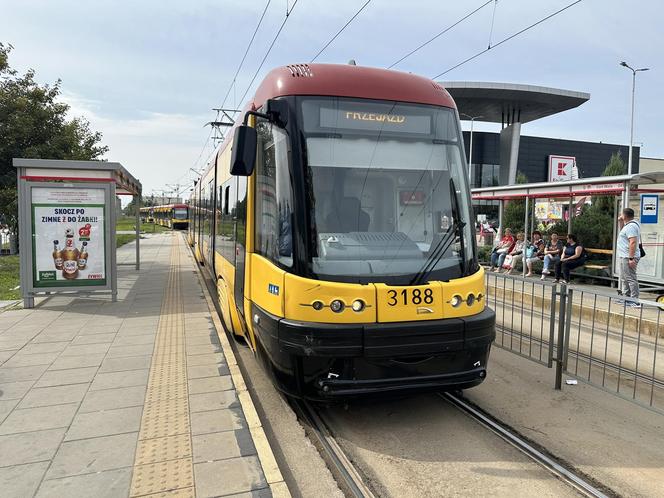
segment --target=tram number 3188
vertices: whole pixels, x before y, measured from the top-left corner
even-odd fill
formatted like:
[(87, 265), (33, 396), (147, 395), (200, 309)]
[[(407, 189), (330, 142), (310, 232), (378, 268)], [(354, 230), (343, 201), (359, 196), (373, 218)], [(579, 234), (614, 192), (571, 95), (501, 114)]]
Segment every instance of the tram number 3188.
[(389, 306), (397, 306), (402, 300), (404, 306), (409, 305), (409, 299), (412, 304), (417, 305), (424, 303), (427, 304), (432, 304), (434, 300), (433, 297), (433, 292), (431, 288), (426, 288), (422, 293), (422, 289), (414, 289), (409, 293), (408, 289), (404, 289), (399, 292), (395, 290), (389, 290), (388, 293), (389, 298), (388, 303)]

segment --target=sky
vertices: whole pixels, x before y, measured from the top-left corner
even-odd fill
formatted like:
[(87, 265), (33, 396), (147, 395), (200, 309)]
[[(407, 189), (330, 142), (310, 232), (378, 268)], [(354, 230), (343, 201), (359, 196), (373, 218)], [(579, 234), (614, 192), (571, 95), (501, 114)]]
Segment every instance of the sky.
[[(0, 0), (0, 41), (14, 45), (9, 64), (22, 72), (32, 67), (40, 84), (62, 80), (62, 99), (71, 106), (70, 116), (84, 116), (103, 136), (103, 143), (111, 148), (104, 158), (122, 163), (142, 184), (146, 195), (178, 187), (187, 197), (188, 187), (213, 151), (206, 123), (215, 119), (213, 108), (220, 106), (228, 93), (224, 108), (241, 108), (265, 74), (275, 66), (309, 61), (367, 0), (271, 0), (234, 86), (232, 80), (268, 0), (144, 0), (138, 1), (110, 0)], [(573, 110), (522, 125), (522, 135), (625, 144), (629, 142), (632, 73), (618, 64), (624, 59), (633, 67), (652, 69), (637, 74), (634, 143), (642, 146), (641, 156), (664, 158), (664, 107), (660, 94), (664, 81), (664, 3), (659, 0), (583, 0), (562, 13), (440, 77), (438, 81), (481, 81), (537, 85), (591, 93), (590, 101)], [(372, 0), (316, 62), (346, 63), (351, 59), (364, 66), (386, 67), (486, 2), (482, 0), (449, 1), (433, 0)], [(393, 68), (432, 77), (565, 6), (573, 0), (499, 0), (489, 4)], [(290, 15), (253, 85), (249, 85), (288, 11)], [(500, 124), (475, 123), (474, 130), (499, 131)]]

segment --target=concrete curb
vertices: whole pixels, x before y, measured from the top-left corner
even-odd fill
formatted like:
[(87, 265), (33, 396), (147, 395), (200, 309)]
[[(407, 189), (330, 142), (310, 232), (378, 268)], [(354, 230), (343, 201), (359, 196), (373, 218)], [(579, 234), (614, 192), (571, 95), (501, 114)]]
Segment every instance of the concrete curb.
[(291, 494), (281, 473), (250, 394), (248, 390), (225, 330), (220, 320), (213, 302), (209, 295), (199, 267), (196, 264), (196, 272), (218, 336), (227, 361), (231, 376), (251, 434), (267, 482), (273, 497), (278, 498), (290, 498)]

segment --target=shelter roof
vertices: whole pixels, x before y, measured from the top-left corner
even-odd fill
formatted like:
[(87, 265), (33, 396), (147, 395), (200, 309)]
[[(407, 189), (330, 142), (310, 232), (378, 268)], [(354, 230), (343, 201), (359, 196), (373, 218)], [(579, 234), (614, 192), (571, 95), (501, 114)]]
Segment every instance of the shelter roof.
[(636, 187), (630, 190), (634, 192), (664, 192), (664, 172), (650, 172), (628, 175), (595, 177), (559, 182), (540, 182), (536, 183), (489, 187), (472, 189), (472, 200), (506, 200), (522, 198), (558, 198), (583, 197), (593, 195), (620, 195), (624, 190), (627, 183)]
[(507, 83), (459, 81), (455, 82), (439, 82), (452, 96), (463, 119), (465, 115), (473, 117), (478, 121), (502, 123), (507, 121), (525, 123), (577, 107), (590, 99), (590, 94), (582, 92), (538, 86)]
[(13, 167), (24, 169), (21, 173), (23, 179), (35, 181), (70, 181), (115, 182), (117, 195), (139, 195), (143, 189), (140, 181), (133, 177), (121, 164), (116, 162), (94, 161), (57, 160), (49, 159), (35, 159), (13, 158)]

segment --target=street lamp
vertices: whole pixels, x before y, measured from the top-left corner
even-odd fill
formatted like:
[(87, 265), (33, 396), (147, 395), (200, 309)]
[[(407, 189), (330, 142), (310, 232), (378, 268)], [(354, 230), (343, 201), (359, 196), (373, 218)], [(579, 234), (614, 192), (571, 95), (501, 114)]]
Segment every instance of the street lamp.
[[(648, 71), (650, 68), (643, 68), (635, 69), (628, 65), (625, 61), (621, 61), (619, 65), (632, 71), (633, 75), (632, 86), (631, 111), (630, 137), (628, 159), (628, 175), (632, 175), (632, 153), (633, 139), (634, 117), (635, 84), (636, 73), (639, 72)], [(628, 207), (629, 202), (630, 186), (629, 182), (627, 182), (625, 188), (623, 203), (623, 208)]]
[(474, 119), (479, 119), (485, 117), (481, 115), (479, 116), (471, 116), (464, 113), (460, 114), (470, 119), (471, 123), (470, 135), (469, 156), (469, 183), (472, 183), (471, 175), (472, 173), (472, 165), (473, 143), (473, 131)]

